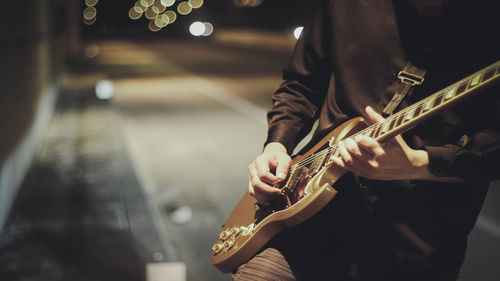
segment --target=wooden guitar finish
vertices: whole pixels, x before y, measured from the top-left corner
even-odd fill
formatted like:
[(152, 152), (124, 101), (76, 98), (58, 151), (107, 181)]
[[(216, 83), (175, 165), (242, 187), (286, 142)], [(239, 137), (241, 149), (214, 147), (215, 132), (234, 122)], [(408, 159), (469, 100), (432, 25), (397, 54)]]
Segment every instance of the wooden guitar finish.
[(282, 192), (280, 197), (275, 200), (268, 206), (261, 206), (247, 191), (243, 196), (230, 215), (212, 249), (211, 261), (214, 266), (224, 273), (231, 271), (249, 259), (257, 252), (273, 237), (285, 228), (293, 227), (310, 218), (329, 203), (336, 194), (335, 183), (346, 171), (330, 162), (331, 156), (338, 155), (337, 148), (337, 142), (361, 134), (371, 137), (379, 141), (384, 141), (396, 135), (409, 130), (427, 118), (490, 85), (500, 77), (500, 61), (493, 64), (410, 106), (401, 111), (390, 116), (383, 122), (368, 126), (362, 117), (358, 117), (350, 120), (335, 129), (304, 154), (294, 157), (287, 178), (282, 183), (275, 185)]

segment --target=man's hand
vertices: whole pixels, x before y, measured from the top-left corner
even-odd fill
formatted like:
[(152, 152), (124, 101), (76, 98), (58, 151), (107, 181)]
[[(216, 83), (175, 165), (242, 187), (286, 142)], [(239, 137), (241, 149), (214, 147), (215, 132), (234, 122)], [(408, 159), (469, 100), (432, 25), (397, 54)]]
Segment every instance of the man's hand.
[[(375, 139), (365, 136), (360, 135), (352, 139), (349, 138), (339, 143), (339, 157), (331, 157), (334, 163), (358, 175), (369, 179), (382, 180), (416, 179), (429, 180), (438, 180), (429, 171), (427, 167), (429, 162), (428, 153), (423, 150), (415, 150), (409, 147), (400, 135), (397, 136), (383, 143), (379, 143)], [(384, 118), (374, 111), (371, 107), (367, 107), (366, 111), (371, 121), (375, 123), (384, 121)]]
[(279, 195), (281, 191), (277, 188), (273, 187), (273, 185), (285, 179), (287, 175), (291, 161), (291, 157), (287, 154), (286, 149), (281, 143), (274, 142), (266, 145), (263, 151), (249, 166), (249, 193), (256, 198), (259, 203), (266, 205), (270, 199)]

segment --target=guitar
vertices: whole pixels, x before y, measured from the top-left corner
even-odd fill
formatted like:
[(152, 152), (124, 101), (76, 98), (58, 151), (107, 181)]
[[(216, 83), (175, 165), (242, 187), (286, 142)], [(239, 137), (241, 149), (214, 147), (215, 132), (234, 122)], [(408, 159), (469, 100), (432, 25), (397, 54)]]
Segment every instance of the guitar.
[(217, 240), (212, 248), (211, 261), (214, 266), (224, 273), (231, 271), (252, 257), (258, 251), (273, 237), (284, 229), (295, 226), (308, 219), (328, 204), (337, 193), (334, 183), (348, 171), (331, 163), (330, 157), (338, 154), (337, 149), (339, 141), (359, 135), (369, 136), (381, 142), (411, 129), (424, 120), (448, 107), (453, 105), (492, 84), (500, 78), (500, 61), (497, 62), (388, 117), (382, 122), (368, 126), (362, 117), (351, 119), (335, 129), (305, 153), (293, 158), (287, 178), (274, 186), (281, 190), (281, 195), (268, 206), (260, 205), (247, 191), (243, 196), (228, 218)]

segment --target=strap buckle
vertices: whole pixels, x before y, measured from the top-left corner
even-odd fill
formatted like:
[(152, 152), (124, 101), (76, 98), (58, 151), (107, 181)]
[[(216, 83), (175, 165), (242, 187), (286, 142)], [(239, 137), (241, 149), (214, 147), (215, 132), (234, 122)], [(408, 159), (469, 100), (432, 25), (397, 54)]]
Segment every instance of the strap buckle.
[(399, 72), (397, 76), (401, 81), (403, 83), (409, 84), (410, 86), (421, 85), (424, 81), (424, 77), (404, 71), (405, 70), (403, 70)]

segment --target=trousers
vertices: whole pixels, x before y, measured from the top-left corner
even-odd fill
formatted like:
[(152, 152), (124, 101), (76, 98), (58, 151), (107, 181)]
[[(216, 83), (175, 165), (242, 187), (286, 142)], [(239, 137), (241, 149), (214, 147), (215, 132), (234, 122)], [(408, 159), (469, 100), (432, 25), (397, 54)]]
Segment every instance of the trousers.
[(292, 280), (370, 281), (457, 281), (461, 263), (461, 257), (443, 257), (435, 246), (420, 237), (407, 225), (388, 213), (393, 213), (394, 209), (378, 208), (377, 199), (370, 193), (361, 194), (357, 191), (346, 189), (339, 193), (330, 204), (308, 220), (293, 228), (284, 230), (275, 237), (258, 253), (251, 259), (233, 272), (232, 277), (234, 281), (259, 280), (288, 281)]

